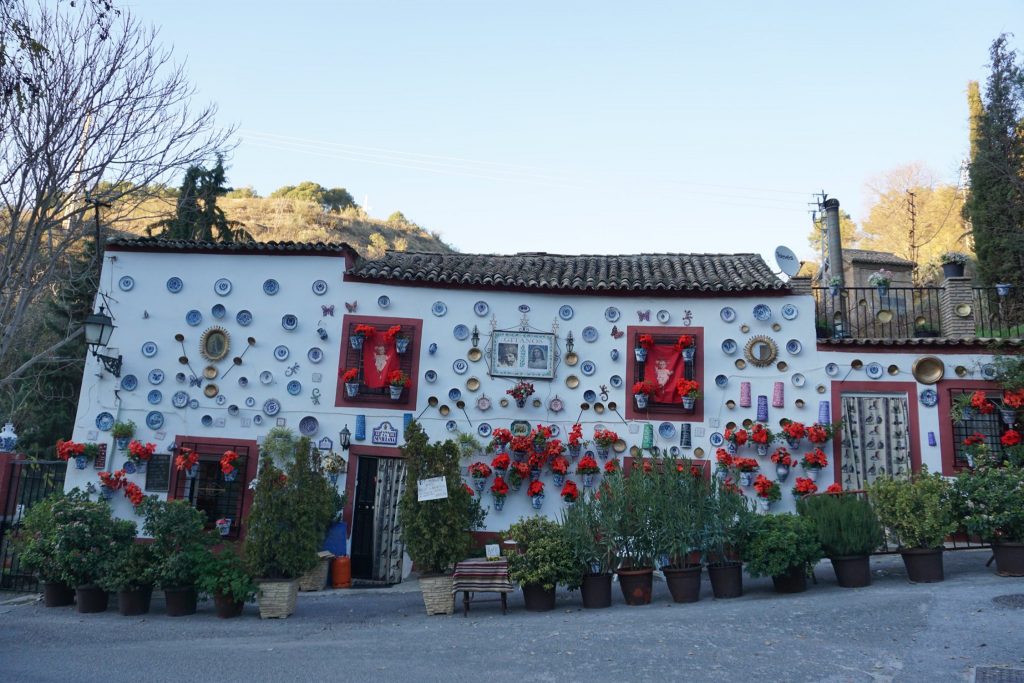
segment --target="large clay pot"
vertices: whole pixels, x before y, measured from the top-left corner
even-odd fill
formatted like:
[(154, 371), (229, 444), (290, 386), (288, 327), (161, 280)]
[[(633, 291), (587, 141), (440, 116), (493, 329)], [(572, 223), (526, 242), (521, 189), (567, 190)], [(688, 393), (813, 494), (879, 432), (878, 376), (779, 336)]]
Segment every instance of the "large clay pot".
[(699, 601), (701, 582), (702, 566), (697, 564), (678, 567), (664, 567), (662, 571), (665, 577), (666, 583), (674, 602), (679, 603), (687, 603)]
[(620, 587), (626, 604), (631, 606), (646, 605), (651, 602), (653, 583), (653, 567), (627, 570), (623, 569), (618, 570)]
[(586, 574), (583, 578), (581, 586), (581, 592), (583, 607), (588, 609), (601, 608), (606, 608), (611, 606), (611, 594), (612, 574)]
[(857, 556), (831, 557), (830, 560), (833, 566), (839, 586), (852, 588), (865, 587), (871, 584), (870, 563), (870, 557), (867, 555)]
[(219, 594), (215, 594), (214, 599), (216, 614), (217, 618), (225, 619), (238, 617), (242, 614), (244, 607), (244, 601), (237, 601), (230, 597)]
[(150, 608), (151, 598), (153, 587), (151, 585), (130, 589), (123, 589), (118, 592), (118, 611), (123, 616), (135, 616), (149, 613)]
[(993, 545), (993, 553), (995, 557), (996, 569), (997, 573), (1001, 576), (1014, 577), (1019, 577), (1024, 576), (1024, 543), (996, 542)]
[(195, 587), (173, 588), (164, 588), (165, 600), (165, 611), (168, 616), (174, 617), (191, 615), (196, 613), (197, 607), (197, 592)]
[(740, 597), (743, 593), (742, 584), (742, 562), (727, 562), (722, 564), (708, 565), (708, 571), (714, 597), (718, 599), (724, 599)]
[(44, 604), (46, 608), (67, 606), (74, 604), (75, 596), (75, 590), (61, 582), (43, 582), (42, 585), (44, 600)]
[(906, 568), (909, 581), (916, 583), (925, 583), (940, 582), (944, 580), (943, 563), (943, 549), (914, 548), (901, 550), (901, 555)]
[(797, 593), (806, 591), (807, 585), (807, 578), (805, 569), (803, 565), (791, 567), (785, 574), (772, 576), (775, 592), (780, 593)]
[(107, 610), (109, 602), (109, 594), (101, 588), (93, 584), (77, 586), (75, 591), (78, 613), (93, 613), (104, 612)]
[(524, 598), (525, 608), (528, 611), (537, 612), (550, 611), (554, 609), (556, 595), (554, 585), (549, 589), (545, 589), (541, 584), (525, 584), (521, 586)]

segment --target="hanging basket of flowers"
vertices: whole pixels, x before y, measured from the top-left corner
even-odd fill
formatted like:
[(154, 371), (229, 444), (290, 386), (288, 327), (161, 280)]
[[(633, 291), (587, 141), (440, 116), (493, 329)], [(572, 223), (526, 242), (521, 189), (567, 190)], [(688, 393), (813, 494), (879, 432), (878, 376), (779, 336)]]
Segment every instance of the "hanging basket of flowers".
[(404, 390), (410, 383), (410, 378), (408, 374), (401, 370), (393, 370), (388, 376), (388, 380), (390, 399), (394, 401), (400, 400)]
[(362, 349), (366, 340), (372, 340), (376, 333), (376, 328), (371, 325), (363, 324), (358, 324), (354, 329), (353, 335), (350, 338), (350, 344), (352, 348), (357, 350)]
[(610, 454), (610, 450), (613, 445), (619, 439), (618, 435), (614, 431), (607, 429), (596, 429), (593, 436), (596, 452), (599, 457), (606, 458)]
[(826, 455), (820, 448), (816, 448), (811, 451), (804, 454), (801, 460), (801, 464), (807, 477), (812, 481), (816, 481), (820, 473), (821, 469), (828, 465), (828, 460)]
[(491, 466), (495, 472), (496, 476), (501, 477), (506, 476), (511, 461), (507, 453), (499, 453), (492, 459)]
[(600, 469), (596, 461), (593, 457), (586, 455), (578, 461), (576, 468), (576, 473), (582, 477), (582, 481), (584, 488), (588, 488), (592, 487), (595, 475), (600, 474)]
[(757, 455), (762, 456), (767, 455), (769, 447), (776, 437), (769, 427), (759, 423), (755, 423), (752, 427), (750, 433), (750, 439), (755, 445)]
[(791, 467), (795, 464), (795, 459), (786, 448), (780, 446), (772, 453), (771, 458), (772, 463), (776, 465), (776, 474), (779, 482), (783, 482), (788, 478)]
[(186, 447), (182, 447), (179, 454), (175, 457), (175, 466), (178, 471), (184, 471), (188, 479), (194, 478), (198, 475), (199, 469), (199, 456), (193, 450)]
[(632, 387), (633, 398), (639, 410), (646, 409), (649, 401), (657, 389), (657, 384), (650, 380), (643, 380), (635, 383)]
[(649, 351), (654, 345), (654, 340), (652, 336), (648, 334), (641, 334), (638, 339), (637, 345), (634, 349), (635, 358), (637, 362), (645, 362)]
[(469, 466), (469, 474), (473, 480), (474, 488), (479, 492), (483, 492), (487, 480), (490, 476), (492, 472), (491, 468), (484, 462), (475, 462)]
[(732, 459), (732, 467), (738, 471), (739, 475), (739, 481), (741, 486), (751, 486), (755, 475), (759, 469), (759, 465), (756, 459), (752, 458), (739, 457)]
[(347, 398), (355, 398), (359, 393), (360, 388), (359, 371), (357, 368), (348, 368), (339, 375), (344, 385)]
[(518, 382), (510, 389), (505, 392), (515, 400), (518, 408), (524, 408), (526, 404), (526, 400), (535, 393), (535, 389), (532, 383), (523, 380)]
[(527, 489), (527, 494), (531, 501), (532, 507), (535, 509), (539, 509), (542, 507), (544, 499), (544, 482), (537, 480), (531, 482)]
[(781, 499), (781, 492), (779, 483), (768, 478), (762, 474), (758, 474), (753, 484), (757, 497), (757, 501), (763, 510), (767, 512), (773, 503)]
[(688, 363), (694, 360), (696, 348), (695, 347), (696, 340), (693, 335), (683, 334), (677, 340), (675, 344), (675, 349), (681, 353), (684, 361)]
[(509, 444), (512, 440), (513, 436), (510, 430), (502, 428), (495, 428), (492, 433), (492, 438), (489, 444), (489, 449), (497, 453), (501, 453), (507, 450)]
[(238, 472), (235, 463), (239, 457), (237, 453), (232, 450), (226, 450), (220, 461), (220, 468), (225, 482), (232, 482), (237, 478)]
[(387, 330), (384, 335), (386, 342), (390, 344), (394, 344), (397, 354), (405, 354), (408, 350), (410, 343), (410, 339), (408, 335), (404, 334), (400, 325), (394, 325)]
[(493, 499), (493, 506), (496, 511), (502, 511), (507, 495), (509, 491), (509, 487), (502, 476), (496, 476), (490, 488)]
[(790, 448), (795, 450), (799, 448), (800, 444), (806, 433), (806, 428), (802, 423), (786, 419), (783, 422), (782, 428), (783, 434)]
[(508, 475), (508, 483), (512, 491), (518, 491), (523, 481), (528, 480), (530, 476), (530, 470), (529, 465), (525, 462), (511, 462)]
[(692, 410), (695, 406), (696, 400), (701, 397), (700, 384), (695, 380), (691, 380), (683, 378), (676, 381), (676, 392), (680, 395), (684, 410)]
[(728, 445), (727, 450), (733, 455), (737, 454), (738, 449), (746, 444), (749, 438), (749, 434), (746, 429), (733, 427), (725, 430), (723, 437)]
[(566, 475), (568, 471), (569, 463), (567, 459), (561, 455), (557, 455), (550, 459), (550, 467), (553, 474), (553, 481), (556, 486), (560, 486), (564, 483)]

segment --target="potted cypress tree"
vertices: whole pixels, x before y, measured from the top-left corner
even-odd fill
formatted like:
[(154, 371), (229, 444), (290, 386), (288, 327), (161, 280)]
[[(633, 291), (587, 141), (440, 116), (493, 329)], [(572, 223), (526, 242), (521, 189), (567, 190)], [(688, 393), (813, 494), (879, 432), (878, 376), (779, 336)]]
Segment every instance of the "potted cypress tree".
[(851, 494), (841, 495), (824, 494), (806, 497), (797, 501), (797, 507), (800, 514), (811, 521), (824, 553), (831, 561), (840, 587), (863, 587), (871, 584), (870, 555), (882, 545), (884, 538), (877, 518), (868, 500), (863, 496)]
[(198, 587), (203, 598), (213, 597), (217, 617), (222, 619), (239, 617), (242, 613), (245, 602), (251, 602), (256, 596), (257, 586), (240, 555), (238, 548), (233, 544), (226, 544), (216, 553), (210, 553), (201, 567)]
[(577, 577), (574, 581), (580, 583), (583, 608), (605, 608), (611, 606), (611, 584), (616, 561), (602, 517), (603, 508), (595, 494), (588, 489), (578, 500), (576, 504), (562, 509), (561, 527), (564, 543), (573, 556)]
[(897, 480), (887, 476), (878, 478), (869, 488), (869, 498), (882, 525), (890, 539), (899, 547), (910, 581), (917, 583), (943, 581), (943, 554), (945, 538), (956, 530), (950, 486), (939, 473), (929, 473), (923, 465), (921, 471), (912, 475), (909, 480)]
[(744, 553), (748, 573), (754, 577), (771, 575), (775, 591), (781, 593), (793, 593), (806, 591), (806, 578), (822, 555), (821, 547), (817, 539), (814, 526), (809, 520), (789, 513), (759, 516), (754, 523), (750, 541)]
[(118, 611), (123, 616), (135, 616), (149, 613), (153, 587), (157, 565), (157, 559), (151, 544), (134, 543), (122, 550), (113, 562), (109, 572), (100, 581), (105, 589), (118, 592)]
[(694, 469), (685, 461), (667, 456), (662, 464), (659, 511), (656, 524), (662, 531), (659, 555), (667, 556), (669, 563), (661, 568), (673, 601), (680, 604), (699, 601), (702, 570), (700, 559), (700, 539), (709, 488), (699, 469)]
[(152, 548), (156, 558), (155, 580), (165, 594), (165, 608), (168, 616), (184, 616), (196, 613), (198, 595), (197, 586), (200, 570), (213, 539), (205, 530), (205, 514), (191, 506), (188, 500), (161, 501), (150, 498), (143, 502), (141, 511), (144, 518), (143, 531), (153, 538)]
[(523, 593), (525, 606), (528, 611), (549, 611), (554, 609), (557, 583), (573, 588), (578, 587), (579, 577), (573, 552), (566, 543), (560, 525), (546, 517), (534, 516), (521, 519), (510, 527), (504, 536), (516, 542), (516, 550), (508, 556), (510, 579), (520, 585)]
[[(45, 607), (59, 607), (73, 604), (75, 595), (73, 588), (64, 583), (58, 558), (58, 539), (54, 508), (56, 502), (65, 497), (64, 494), (55, 494), (34, 504), (24, 515), (19, 533), (13, 539), (21, 567), (33, 573), (42, 584)], [(70, 497), (85, 496), (77, 489), (66, 495)]]
[[(454, 564), (467, 556), (471, 546), (471, 531), (480, 527), (485, 514), (477, 501), (463, 484), (460, 472), (460, 453), (457, 444), (450, 440), (431, 444), (419, 423), (413, 420), (405, 430), (405, 444), (401, 449), (408, 468), (406, 487), (399, 504), (399, 521), (407, 551), (420, 573), (420, 584), (427, 614), (451, 614), (454, 610), (451, 573)], [(443, 498), (420, 500), (419, 492), (422, 481), (443, 477), (446, 492)]]

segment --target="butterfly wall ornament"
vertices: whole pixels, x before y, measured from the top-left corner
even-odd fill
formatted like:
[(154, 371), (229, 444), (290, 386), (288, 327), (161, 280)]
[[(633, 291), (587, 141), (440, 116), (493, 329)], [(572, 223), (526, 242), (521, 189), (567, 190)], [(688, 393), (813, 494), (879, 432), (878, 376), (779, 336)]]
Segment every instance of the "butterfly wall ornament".
[(329, 316), (333, 317), (334, 315), (335, 306), (333, 304), (329, 305), (321, 305), (322, 311), (322, 316)]
[(620, 331), (616, 325), (613, 325), (611, 332), (611, 336), (615, 339), (619, 339), (623, 337), (625, 333), (622, 331)]
[(638, 310), (637, 313), (639, 322), (645, 322), (643, 321), (649, 322), (651, 313), (650, 308), (646, 310)]
[(345, 303), (346, 310), (350, 313), (355, 313), (357, 310), (358, 304), (357, 300), (350, 303), (346, 302)]

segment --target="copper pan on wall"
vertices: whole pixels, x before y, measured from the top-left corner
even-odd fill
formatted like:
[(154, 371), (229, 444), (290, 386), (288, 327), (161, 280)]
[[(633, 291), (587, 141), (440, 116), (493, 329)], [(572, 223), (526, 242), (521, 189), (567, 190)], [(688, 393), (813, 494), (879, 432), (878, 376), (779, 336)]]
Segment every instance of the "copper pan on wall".
[(915, 360), (912, 366), (912, 374), (916, 380), (922, 384), (931, 385), (940, 381), (944, 376), (945, 368), (942, 360), (933, 356), (924, 356)]

